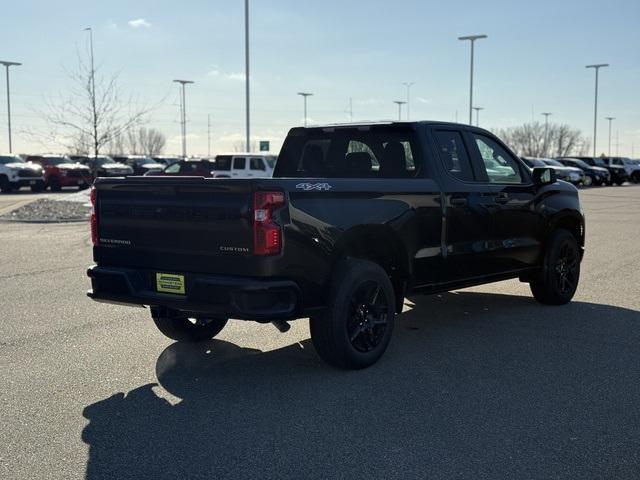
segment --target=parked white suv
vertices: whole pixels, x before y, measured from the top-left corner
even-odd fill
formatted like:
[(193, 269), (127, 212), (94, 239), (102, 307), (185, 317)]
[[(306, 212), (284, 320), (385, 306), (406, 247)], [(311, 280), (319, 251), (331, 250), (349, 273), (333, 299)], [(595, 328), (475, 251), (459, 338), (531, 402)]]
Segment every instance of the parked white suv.
[(262, 153), (234, 153), (230, 154), (220, 154), (215, 157), (215, 165), (213, 173), (214, 178), (257, 178), (272, 177), (274, 167), (277, 159), (277, 155)]
[(0, 155), (0, 191), (4, 193), (9, 193), (13, 190), (17, 190), (23, 186), (29, 186), (33, 192), (39, 192), (43, 191), (45, 187), (43, 167), (34, 163), (24, 161), (21, 157), (12, 155)]

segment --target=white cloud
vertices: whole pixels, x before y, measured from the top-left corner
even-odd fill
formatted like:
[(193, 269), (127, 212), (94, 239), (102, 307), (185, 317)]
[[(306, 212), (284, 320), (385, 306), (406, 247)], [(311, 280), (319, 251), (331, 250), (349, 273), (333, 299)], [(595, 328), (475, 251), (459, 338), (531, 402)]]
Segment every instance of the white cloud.
[(216, 69), (214, 69), (207, 72), (207, 76), (216, 77), (220, 75), (220, 71)]
[(426, 104), (430, 104), (433, 102), (429, 99), (428, 99), (421, 97), (416, 97), (416, 99), (419, 103)]
[(139, 19), (135, 19), (128, 21), (128, 25), (133, 28), (151, 28), (152, 24), (145, 19), (143, 18), (137, 18)]
[(234, 73), (226, 74), (225, 77), (230, 80), (241, 81), (245, 81), (245, 73), (240, 72), (238, 73)]

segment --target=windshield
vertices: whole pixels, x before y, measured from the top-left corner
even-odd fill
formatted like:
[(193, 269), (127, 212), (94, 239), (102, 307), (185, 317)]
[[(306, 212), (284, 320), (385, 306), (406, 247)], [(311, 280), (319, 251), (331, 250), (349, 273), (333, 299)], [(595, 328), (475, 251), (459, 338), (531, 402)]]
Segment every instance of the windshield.
[(15, 156), (0, 156), (0, 164), (5, 164), (3, 165), (14, 163), (25, 163), (23, 159), (19, 157)]
[(600, 158), (596, 158), (594, 159), (595, 165), (602, 167), (607, 167), (607, 165), (605, 161)]
[(523, 160), (530, 168), (539, 167), (545, 167), (546, 165), (542, 160), (531, 158), (523, 158)]
[(71, 159), (64, 157), (45, 157), (44, 159), (47, 164), (50, 165), (58, 165), (67, 163), (71, 163)]
[(101, 166), (109, 164), (114, 164), (116, 163), (112, 158), (108, 157), (98, 157), (96, 160), (97, 165)]
[(563, 167), (563, 165), (559, 162), (556, 160), (550, 159), (546, 159), (542, 161), (547, 165)]
[(581, 160), (570, 160), (571, 165), (574, 165), (580, 168), (585, 169), (589, 169), (590, 167), (588, 164)]

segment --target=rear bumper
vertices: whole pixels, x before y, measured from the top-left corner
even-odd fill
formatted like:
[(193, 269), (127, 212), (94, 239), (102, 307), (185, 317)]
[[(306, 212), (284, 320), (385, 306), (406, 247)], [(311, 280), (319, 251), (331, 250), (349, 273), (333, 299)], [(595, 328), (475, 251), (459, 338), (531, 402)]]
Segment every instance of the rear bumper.
[(157, 292), (155, 286), (155, 271), (147, 270), (92, 266), (88, 269), (87, 274), (91, 278), (92, 288), (86, 295), (96, 301), (134, 306), (161, 306), (185, 312), (202, 313), (239, 319), (254, 320), (265, 323), (278, 319), (286, 320), (300, 318), (302, 301), (301, 290), (295, 282), (286, 280), (265, 280), (251, 278), (184, 273), (186, 295), (176, 295)]

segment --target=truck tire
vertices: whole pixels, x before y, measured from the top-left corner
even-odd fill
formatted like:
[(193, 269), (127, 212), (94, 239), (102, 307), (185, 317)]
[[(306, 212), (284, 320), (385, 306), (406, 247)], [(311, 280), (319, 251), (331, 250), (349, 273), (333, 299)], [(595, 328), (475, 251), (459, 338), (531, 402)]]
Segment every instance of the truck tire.
[(52, 192), (60, 192), (62, 189), (61, 183), (59, 179), (55, 176), (50, 178), (48, 183), (49, 187)]
[(11, 193), (12, 189), (12, 187), (7, 177), (3, 175), (1, 176), (0, 177), (0, 192), (5, 193)]
[(202, 318), (192, 319), (180, 316), (160, 316), (152, 315), (153, 321), (160, 332), (169, 338), (179, 342), (192, 343), (206, 341), (210, 340), (220, 333), (227, 323), (228, 319), (224, 318)]
[(551, 305), (563, 305), (571, 301), (577, 289), (580, 275), (580, 250), (576, 239), (568, 230), (558, 229), (552, 236), (544, 260), (542, 269), (536, 278), (529, 284), (534, 297), (540, 303)]
[(386, 272), (377, 264), (370, 261), (357, 259), (348, 259), (341, 262), (335, 272), (330, 289), (327, 312), (322, 315), (310, 318), (311, 339), (318, 354), (325, 362), (335, 367), (347, 369), (361, 369), (373, 365), (384, 353), (390, 341), (395, 321), (395, 298), (393, 286)]
[(622, 179), (616, 179), (615, 182), (616, 185), (619, 186), (624, 185), (622, 184), (626, 181)]
[(32, 193), (40, 193), (44, 191), (45, 190), (45, 186), (43, 182), (39, 182), (30, 187)]

